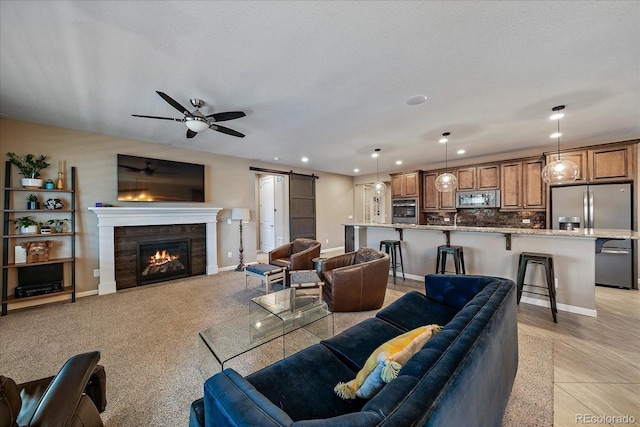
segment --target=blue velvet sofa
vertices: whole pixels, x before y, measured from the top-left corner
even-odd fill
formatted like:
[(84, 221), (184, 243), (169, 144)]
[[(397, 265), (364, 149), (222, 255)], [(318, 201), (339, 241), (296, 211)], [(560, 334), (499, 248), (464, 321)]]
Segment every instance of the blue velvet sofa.
[[(426, 275), (425, 280), (425, 294), (415, 291), (409, 292), (370, 318), (331, 338), (288, 357), (246, 377), (240, 375), (232, 369), (226, 369), (210, 378), (204, 383), (204, 397), (191, 404), (190, 426), (483, 426), (500, 426), (516, 375), (518, 359), (516, 304), (516, 288), (511, 280), (482, 276), (450, 275)], [(397, 378), (385, 385), (379, 393), (370, 399), (343, 400), (334, 393), (334, 386), (339, 382), (353, 379), (371, 353), (381, 344), (409, 330), (434, 323), (444, 327), (403, 365)]]

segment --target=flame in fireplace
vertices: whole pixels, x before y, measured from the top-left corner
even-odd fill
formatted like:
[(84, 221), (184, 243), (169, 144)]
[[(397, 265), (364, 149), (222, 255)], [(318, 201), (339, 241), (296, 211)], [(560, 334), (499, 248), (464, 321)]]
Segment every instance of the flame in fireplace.
[(149, 266), (157, 266), (162, 265), (175, 260), (179, 259), (179, 254), (170, 254), (165, 250), (158, 250), (154, 255), (150, 256), (148, 262)]

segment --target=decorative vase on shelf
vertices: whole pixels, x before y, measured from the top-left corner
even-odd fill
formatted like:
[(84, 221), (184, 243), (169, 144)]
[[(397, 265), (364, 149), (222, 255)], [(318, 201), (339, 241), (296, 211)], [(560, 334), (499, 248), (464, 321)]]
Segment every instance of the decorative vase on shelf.
[(38, 225), (32, 225), (25, 227), (21, 227), (19, 228), (20, 232), (20, 234), (36, 234), (38, 231)]
[(42, 188), (43, 184), (44, 181), (42, 179), (30, 178), (23, 178), (22, 177), (21, 182), (22, 187), (30, 189), (37, 189)]
[(47, 179), (47, 181), (45, 183), (45, 189), (55, 189), (56, 184), (54, 182), (52, 179)]

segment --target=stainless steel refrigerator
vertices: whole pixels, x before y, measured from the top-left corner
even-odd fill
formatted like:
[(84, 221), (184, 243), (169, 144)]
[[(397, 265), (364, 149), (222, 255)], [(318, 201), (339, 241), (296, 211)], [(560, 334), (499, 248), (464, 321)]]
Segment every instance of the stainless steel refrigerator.
[[(551, 188), (551, 216), (553, 229), (576, 229), (591, 228), (632, 230), (632, 193), (631, 184), (603, 184), (556, 187)], [(633, 248), (631, 240), (603, 239), (597, 239), (596, 246), (596, 262), (595, 284), (627, 288), (631, 288), (633, 280)]]

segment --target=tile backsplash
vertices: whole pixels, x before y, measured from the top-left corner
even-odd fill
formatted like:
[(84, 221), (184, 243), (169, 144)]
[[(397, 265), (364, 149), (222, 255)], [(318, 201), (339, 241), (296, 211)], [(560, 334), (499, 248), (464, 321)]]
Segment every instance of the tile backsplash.
[[(546, 228), (545, 217), (545, 212), (529, 211), (519, 211), (515, 212), (501, 211), (498, 209), (464, 209), (457, 212), (457, 225), (466, 226), (518, 228), (542, 229)], [(453, 225), (455, 212), (430, 212), (426, 214), (427, 221), (427, 225)], [(522, 223), (525, 219), (530, 221), (530, 223)], [(445, 222), (445, 218), (449, 218), (449, 222)]]

